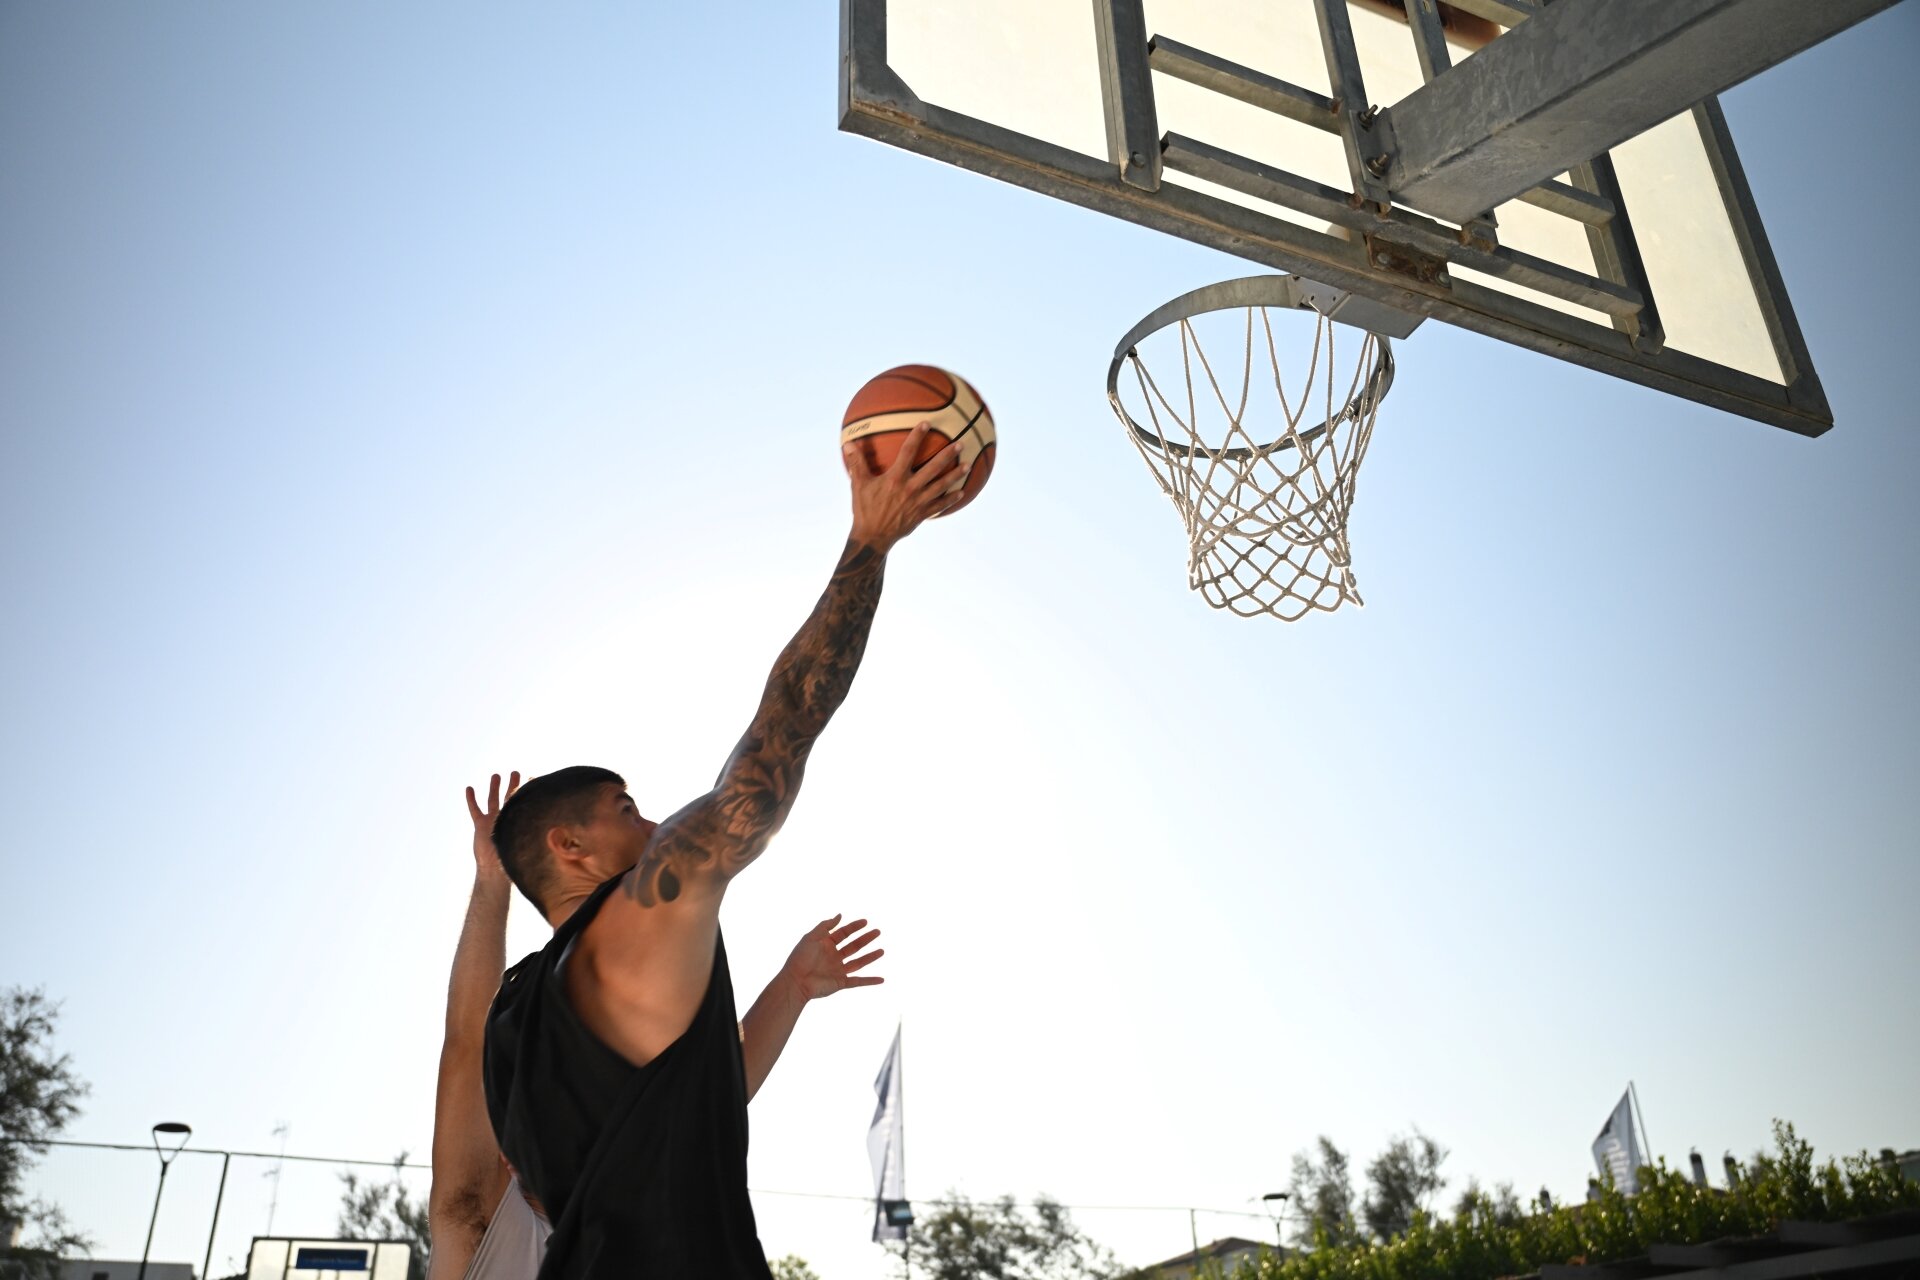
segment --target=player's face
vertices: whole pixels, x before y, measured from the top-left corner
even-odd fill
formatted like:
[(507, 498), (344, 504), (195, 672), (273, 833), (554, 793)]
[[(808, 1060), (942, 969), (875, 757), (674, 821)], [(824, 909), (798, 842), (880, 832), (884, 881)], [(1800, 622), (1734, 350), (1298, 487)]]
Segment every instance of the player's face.
[(609, 785), (604, 789), (589, 830), (596, 862), (612, 874), (624, 872), (636, 864), (657, 824), (641, 816), (632, 797), (622, 789)]

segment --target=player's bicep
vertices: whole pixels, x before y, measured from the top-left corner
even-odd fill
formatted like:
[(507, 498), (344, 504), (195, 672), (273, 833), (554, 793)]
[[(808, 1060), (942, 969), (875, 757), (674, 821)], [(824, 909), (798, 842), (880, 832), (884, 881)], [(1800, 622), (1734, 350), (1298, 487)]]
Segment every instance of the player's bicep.
[(712, 868), (719, 862), (721, 841), (715, 807), (715, 792), (710, 792), (687, 804), (657, 825), (635, 865), (623, 876), (622, 894), (645, 909), (681, 902), (713, 879)]

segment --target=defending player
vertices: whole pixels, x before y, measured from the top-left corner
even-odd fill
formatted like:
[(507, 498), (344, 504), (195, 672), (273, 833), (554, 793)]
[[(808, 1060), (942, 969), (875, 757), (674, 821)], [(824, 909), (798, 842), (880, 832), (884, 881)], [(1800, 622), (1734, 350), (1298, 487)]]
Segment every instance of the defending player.
[[(429, 1220), (432, 1242), (427, 1280), (534, 1280), (545, 1255), (550, 1226), (537, 1204), (524, 1192), (497, 1147), (487, 1115), (482, 1080), (482, 1054), (486, 1014), (504, 965), (505, 930), (511, 887), (493, 848), (492, 834), (501, 801), (501, 778), (493, 775), (484, 811), (471, 787), (465, 793), (474, 831), (475, 879), (456, 950), (449, 985), (446, 1026), (436, 1091)], [(880, 934), (860, 919), (841, 926), (839, 916), (820, 923), (799, 940), (781, 970), (749, 1011), (762, 1076), (770, 1069), (806, 1002), (850, 987), (879, 984), (883, 978), (858, 974), (885, 953), (865, 950)], [(515, 772), (506, 786), (509, 799), (520, 784)]]
[(865, 649), (890, 548), (951, 502), (962, 475), (953, 445), (914, 471), (923, 423), (885, 472), (875, 472), (849, 447), (852, 532), (819, 603), (775, 663), (758, 710), (712, 789), (659, 824), (642, 817), (617, 774), (587, 766), (530, 780), (502, 809), (494, 837), (507, 873), (556, 928), (551, 943), (507, 973), (488, 1021), (486, 1098), (500, 1146), (555, 1222), (542, 1277), (697, 1277), (701, 1280), (769, 1280), (748, 1194), (746, 1099), (784, 1033), (762, 1034), (752, 1014), (735, 1034), (732, 989), (717, 916), (727, 887), (764, 849), (791, 809), (812, 746), (846, 696)]
[[(505, 934), (511, 887), (492, 846), (492, 833), (501, 800), (501, 778), (493, 774), (484, 811), (470, 786), (465, 795), (473, 826), (474, 881), (454, 957), (448, 991), (445, 1031), (436, 1087), (429, 1217), (431, 1240), (427, 1280), (532, 1280), (543, 1258), (549, 1226), (524, 1195), (500, 1153), (487, 1120), (482, 1079), (482, 1054), (486, 1013), (505, 963)], [(506, 785), (509, 799), (520, 782), (514, 772)]]

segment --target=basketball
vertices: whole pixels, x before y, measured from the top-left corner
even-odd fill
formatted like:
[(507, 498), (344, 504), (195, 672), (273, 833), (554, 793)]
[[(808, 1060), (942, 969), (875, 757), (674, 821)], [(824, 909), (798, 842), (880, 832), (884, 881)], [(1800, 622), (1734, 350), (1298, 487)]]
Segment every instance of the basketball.
[(843, 417), (841, 444), (857, 443), (869, 466), (882, 471), (892, 465), (912, 428), (924, 421), (931, 426), (913, 463), (922, 466), (950, 442), (960, 441), (961, 499), (940, 514), (949, 514), (973, 501), (990, 477), (996, 451), (996, 430), (988, 407), (971, 385), (959, 376), (931, 365), (903, 365), (886, 371), (869, 380), (856, 392)]

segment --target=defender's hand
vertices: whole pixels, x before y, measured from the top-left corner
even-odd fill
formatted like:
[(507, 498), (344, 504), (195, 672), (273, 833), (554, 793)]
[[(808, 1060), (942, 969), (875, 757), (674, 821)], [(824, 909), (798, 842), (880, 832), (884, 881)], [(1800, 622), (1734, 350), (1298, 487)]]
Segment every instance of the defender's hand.
[[(500, 775), (493, 774), (490, 781), (486, 808), (483, 812), (477, 801), (475, 790), (470, 785), (465, 792), (467, 804), (474, 828), (473, 847), (477, 877), (488, 880), (497, 879), (504, 882), (507, 878), (492, 841), (492, 832), (502, 803)], [(510, 774), (505, 796), (510, 799), (520, 784), (520, 775), (515, 771)]]
[(857, 971), (880, 959), (885, 950), (864, 951), (880, 934), (879, 929), (870, 929), (856, 937), (852, 936), (868, 923), (862, 918), (842, 925), (837, 915), (808, 931), (794, 948), (785, 966), (785, 973), (806, 1000), (818, 999), (846, 988), (881, 984), (885, 979), (877, 976), (858, 976)]
[(853, 537), (885, 551), (916, 528), (926, 519), (956, 502), (963, 477), (959, 470), (959, 442), (953, 441), (917, 470), (911, 464), (931, 426), (923, 421), (912, 429), (891, 466), (882, 471), (873, 467), (859, 441), (842, 448), (852, 485), (853, 507)]

